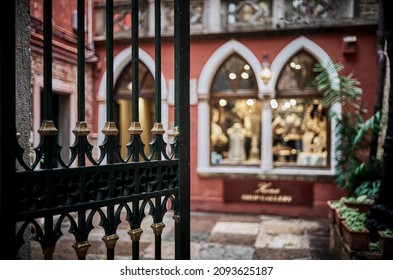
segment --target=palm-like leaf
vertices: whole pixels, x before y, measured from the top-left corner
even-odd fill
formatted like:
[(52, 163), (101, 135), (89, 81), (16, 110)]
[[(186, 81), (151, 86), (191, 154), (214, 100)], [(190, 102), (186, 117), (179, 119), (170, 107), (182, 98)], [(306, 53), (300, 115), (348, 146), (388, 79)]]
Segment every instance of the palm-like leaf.
[[(343, 65), (329, 60), (323, 65), (319, 63), (315, 66), (314, 71), (319, 73), (314, 80), (318, 90), (323, 93), (326, 106), (330, 109), (337, 104), (341, 105), (343, 111), (339, 115), (330, 110), (329, 117), (336, 119), (336, 126), (334, 130), (337, 140), (335, 148), (335, 156), (336, 162), (335, 171), (336, 179), (335, 181), (339, 188), (347, 190), (350, 196), (362, 193), (374, 194), (375, 190), (370, 191), (364, 190), (368, 187), (374, 188), (380, 184), (374, 184), (372, 180), (378, 180), (374, 176), (370, 182), (364, 175), (372, 174), (366, 170), (380, 167), (380, 165), (374, 165), (374, 160), (367, 164), (357, 157), (357, 152), (365, 148), (369, 147), (370, 143), (365, 137), (368, 132), (375, 133), (379, 133), (381, 116), (379, 112), (369, 119), (365, 121), (360, 113), (360, 105), (362, 94), (362, 90), (359, 86), (360, 84), (351, 74), (346, 76), (339, 76), (337, 73), (343, 69)], [(356, 192), (356, 189), (362, 185), (362, 191)], [(373, 174), (378, 173), (378, 171), (373, 170)]]
[(335, 104), (348, 104), (352, 106), (357, 109), (359, 109), (359, 103), (362, 93), (362, 89), (357, 86), (361, 83), (356, 80), (351, 75), (339, 77), (337, 73), (343, 69), (342, 63), (335, 63), (331, 60), (328, 60), (324, 66), (318, 62), (314, 68), (315, 72), (319, 73), (315, 79), (316, 84), (319, 91), (323, 92), (325, 101), (327, 107), (330, 108)]

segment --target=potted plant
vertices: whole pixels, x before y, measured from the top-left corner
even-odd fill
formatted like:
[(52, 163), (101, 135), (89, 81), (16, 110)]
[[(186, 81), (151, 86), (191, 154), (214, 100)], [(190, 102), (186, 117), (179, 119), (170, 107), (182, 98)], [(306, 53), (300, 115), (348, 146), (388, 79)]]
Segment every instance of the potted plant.
[(337, 216), (336, 209), (341, 206), (342, 206), (342, 201), (340, 200), (328, 200), (327, 203), (329, 211), (328, 213), (328, 217), (330, 221), (332, 224), (333, 225), (337, 224)]
[[(319, 73), (314, 80), (319, 91), (323, 92), (325, 104), (331, 113), (329, 117), (335, 120), (335, 124), (334, 133), (338, 140), (335, 149), (335, 182), (340, 189), (346, 191), (348, 200), (347, 204), (353, 207), (358, 206), (354, 204), (362, 204), (358, 208), (366, 208), (360, 211), (368, 211), (364, 204), (372, 204), (375, 196), (378, 192), (382, 165), (380, 159), (370, 154), (371, 141), (373, 137), (379, 133), (381, 125), (382, 114), (378, 110), (374, 115), (367, 119), (363, 118), (363, 112), (361, 105), (362, 90), (359, 86), (359, 82), (350, 75), (346, 76), (341, 76), (337, 73), (343, 69), (343, 65), (330, 60), (324, 65), (317, 63), (313, 71)], [(342, 110), (337, 114), (332, 108), (338, 104)]]
[(348, 197), (344, 197), (343, 199), (343, 203), (348, 207), (358, 209), (360, 213), (367, 213), (371, 208), (373, 204), (374, 201), (375, 200), (370, 198), (365, 195), (360, 195), (362, 196), (354, 197), (356, 196)]
[(387, 230), (379, 231), (378, 230), (379, 242), (379, 249), (382, 254), (392, 256), (393, 254), (393, 230), (389, 229), (385, 229)]
[(341, 220), (342, 226), (342, 234), (344, 242), (348, 245), (351, 250), (364, 250), (368, 251), (369, 247), (370, 237), (369, 232), (365, 225), (366, 213), (361, 213), (356, 209), (349, 208), (342, 216), (343, 219)]

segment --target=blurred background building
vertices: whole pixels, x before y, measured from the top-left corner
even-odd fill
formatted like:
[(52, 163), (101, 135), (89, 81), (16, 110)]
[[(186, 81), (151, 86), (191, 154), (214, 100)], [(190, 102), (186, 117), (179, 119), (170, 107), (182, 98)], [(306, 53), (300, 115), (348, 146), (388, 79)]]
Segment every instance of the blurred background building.
[[(342, 196), (334, 181), (335, 168), (334, 147), (337, 141), (334, 132), (334, 122), (329, 119), (322, 95), (316, 88), (314, 81), (316, 74), (313, 70), (316, 63), (323, 64), (330, 60), (344, 64), (344, 74), (352, 73), (363, 89), (362, 110), (366, 116), (373, 115), (377, 74), (377, 50), (376, 41), (378, 1), (374, 0), (294, 0), (247, 1), (225, 0), (191, 0), (190, 15), (191, 36), (190, 83), (191, 121), (191, 209), (197, 211), (213, 211), (238, 213), (278, 214), (292, 216), (327, 216), (326, 201)], [(53, 1), (53, 60), (55, 123), (63, 128), (59, 136), (61, 146), (71, 146), (74, 137), (72, 130), (77, 118), (77, 87), (76, 0)], [(106, 98), (106, 42), (105, 1), (86, 0), (86, 37), (86, 119), (91, 132), (89, 141), (96, 147), (103, 142), (99, 133), (105, 124)], [(114, 1), (114, 62), (115, 118), (119, 131), (119, 142), (124, 148), (129, 140), (132, 78), (131, 59), (131, 1)], [(140, 120), (143, 130), (142, 139), (146, 146), (150, 142), (155, 113), (154, 102), (155, 59), (154, 36), (154, 0), (141, 0), (139, 4), (139, 96)], [(166, 132), (173, 130), (174, 49), (173, 28), (173, 1), (163, 1), (161, 24), (162, 56), (161, 82), (162, 94), (162, 121)], [(33, 122), (31, 142), (35, 147), (39, 138), (41, 95), (43, 84), (42, 56), (43, 0), (31, 0), (30, 5), (30, 16)]]

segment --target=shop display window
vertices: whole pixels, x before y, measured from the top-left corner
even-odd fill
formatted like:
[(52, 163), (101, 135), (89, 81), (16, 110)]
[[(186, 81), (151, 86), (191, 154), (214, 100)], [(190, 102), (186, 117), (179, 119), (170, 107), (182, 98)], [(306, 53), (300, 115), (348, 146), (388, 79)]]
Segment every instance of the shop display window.
[(291, 58), (281, 72), (277, 85), (276, 97), (269, 102), (272, 109), (272, 124), (273, 142), (272, 153), (275, 166), (311, 166), (324, 167), (328, 165), (329, 149), (329, 139), (328, 118), (321, 93), (318, 92), (313, 82), (316, 75), (313, 69), (317, 61), (308, 52), (301, 51)]
[(261, 101), (257, 99), (257, 92), (255, 76), (244, 59), (237, 55), (233, 55), (224, 62), (218, 71), (214, 79), (210, 104), (210, 114), (211, 118), (210, 129), (210, 163), (213, 165), (260, 165), (261, 113)]
[(288, 99), (289, 98), (271, 99), (271, 105), (273, 113), (273, 120), (272, 124), (273, 134), (273, 158), (276, 166), (288, 166), (292, 165), (299, 166), (327, 166), (328, 148), (327, 119), (326, 112), (321, 99), (313, 98), (296, 98)]

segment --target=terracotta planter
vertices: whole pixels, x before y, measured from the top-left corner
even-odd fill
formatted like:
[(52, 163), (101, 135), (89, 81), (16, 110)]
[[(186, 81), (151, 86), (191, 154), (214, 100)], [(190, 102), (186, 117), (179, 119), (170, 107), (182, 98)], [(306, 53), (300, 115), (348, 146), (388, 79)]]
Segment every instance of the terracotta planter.
[(383, 235), (381, 231), (378, 231), (379, 239), (380, 246), (379, 247), (380, 252), (384, 255), (393, 255), (393, 237), (388, 237)]
[(371, 209), (372, 205), (372, 204), (359, 203), (353, 202), (344, 202), (344, 204), (348, 207), (358, 209), (360, 213), (366, 213)]
[(329, 200), (328, 202), (327, 200), (328, 212), (328, 217), (330, 221), (333, 225), (337, 223), (335, 207), (334, 208), (333, 203), (337, 201), (338, 200)]
[(336, 225), (341, 236), (342, 236), (343, 232), (343, 223), (343, 219), (340, 214), (338, 210), (336, 208), (335, 211), (335, 215)]
[(344, 242), (352, 249), (350, 250), (359, 250), (368, 251), (369, 249), (369, 232), (368, 230), (364, 231), (353, 231), (346, 225), (344, 221), (341, 221), (342, 227), (342, 234)]

